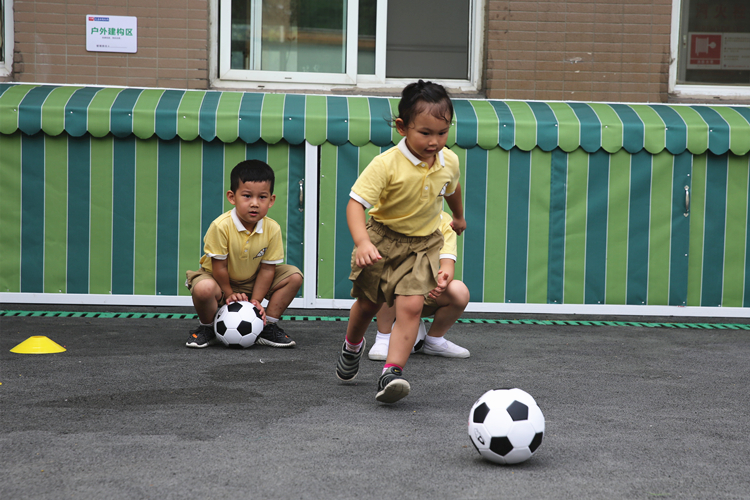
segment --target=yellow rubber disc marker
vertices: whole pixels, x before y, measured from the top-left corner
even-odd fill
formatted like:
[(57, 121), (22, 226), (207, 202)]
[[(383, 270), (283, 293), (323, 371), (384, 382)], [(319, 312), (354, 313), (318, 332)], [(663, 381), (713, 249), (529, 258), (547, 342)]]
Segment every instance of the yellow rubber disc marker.
[(43, 354), (64, 352), (67, 350), (55, 342), (44, 336), (32, 336), (9, 351), (9, 352), (24, 354)]

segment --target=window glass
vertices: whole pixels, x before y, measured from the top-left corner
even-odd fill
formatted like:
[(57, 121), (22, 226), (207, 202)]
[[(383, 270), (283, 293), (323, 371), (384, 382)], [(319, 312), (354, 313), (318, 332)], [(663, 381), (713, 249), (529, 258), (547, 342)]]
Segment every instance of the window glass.
[(470, 0), (397, 0), (388, 2), (388, 14), (386, 64), (386, 78), (416, 78), (467, 79), (469, 68), (469, 28)]
[(702, 84), (736, 84), (747, 85), (750, 81), (750, 0), (683, 0), (682, 6), (679, 83)]
[[(481, 9), (473, 5), (481, 0), (227, 0), (220, 0), (221, 9), (225, 9), (221, 18), (220, 74), (230, 80), (290, 82), (387, 84), (386, 80), (412, 78), (470, 80), (471, 57), (477, 57), (480, 47), (472, 47), (471, 41), (481, 20)], [(479, 17), (472, 20), (472, 11)]]
[(346, 0), (277, 0), (273, 2), (258, 0), (232, 0), (231, 68), (273, 71), (319, 73), (342, 73), (346, 71)]
[(365, 75), (375, 75), (375, 64), (376, 50), (375, 46), (376, 32), (376, 24), (377, 0), (359, 0), (358, 33), (358, 73)]

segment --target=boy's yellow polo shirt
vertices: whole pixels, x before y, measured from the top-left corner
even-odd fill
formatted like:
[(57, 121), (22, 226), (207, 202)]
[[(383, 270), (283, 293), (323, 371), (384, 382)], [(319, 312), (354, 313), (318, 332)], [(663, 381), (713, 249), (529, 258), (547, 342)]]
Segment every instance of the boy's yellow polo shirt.
[(270, 264), (283, 264), (284, 255), (280, 225), (272, 219), (265, 217), (257, 223), (252, 233), (246, 229), (236, 214), (236, 208), (220, 216), (212, 222), (204, 238), (204, 254), (200, 261), (201, 267), (212, 273), (212, 258), (220, 260), (228, 260), (228, 271), (230, 279), (237, 281), (247, 280), (254, 277), (257, 273), (261, 263)]
[(408, 236), (427, 236), (439, 228), (444, 196), (454, 194), (459, 181), (459, 161), (457, 155), (447, 148), (437, 153), (433, 166), (429, 168), (409, 151), (403, 138), (397, 146), (375, 157), (358, 178), (351, 190), (350, 196), (368, 209), (371, 217), (395, 231)]

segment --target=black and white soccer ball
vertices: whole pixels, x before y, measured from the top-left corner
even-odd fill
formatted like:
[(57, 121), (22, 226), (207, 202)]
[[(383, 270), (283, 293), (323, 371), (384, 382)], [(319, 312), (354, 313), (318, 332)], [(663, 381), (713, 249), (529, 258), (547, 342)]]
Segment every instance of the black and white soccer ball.
[(536, 452), (542, 441), (545, 427), (544, 416), (533, 397), (520, 388), (491, 390), (482, 395), (473, 405), (469, 414), (468, 432), (472, 442), (481, 456), (490, 461), (502, 464), (515, 464), (528, 460)]
[(231, 347), (247, 348), (254, 344), (258, 335), (262, 332), (264, 325), (260, 312), (252, 303), (244, 301), (238, 301), (222, 306), (217, 312), (214, 323), (214, 330), (217, 337), (224, 345)]

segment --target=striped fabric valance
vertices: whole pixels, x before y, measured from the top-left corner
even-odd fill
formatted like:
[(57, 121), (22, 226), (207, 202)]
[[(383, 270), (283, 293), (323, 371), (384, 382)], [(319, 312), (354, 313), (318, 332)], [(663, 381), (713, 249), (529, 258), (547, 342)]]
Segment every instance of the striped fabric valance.
[[(0, 84), (0, 134), (11, 134), (18, 130), (30, 135), (40, 132), (54, 136), (64, 132), (76, 138), (88, 133), (95, 137), (134, 135), (143, 140), (155, 135), (164, 140), (175, 139), (233, 142), (239, 139), (249, 144), (260, 140), (273, 145), (283, 139), (294, 145), (307, 141), (315, 146), (323, 143), (386, 146), (400, 138), (388, 121), (396, 109), (398, 98), (206, 91), (10, 84)], [(536, 147), (544, 151), (561, 150), (569, 153), (580, 148), (590, 153), (600, 150), (613, 153), (623, 149), (631, 154), (645, 150), (654, 155), (666, 150), (674, 155), (684, 152), (746, 155), (750, 150), (750, 107), (738, 106), (585, 103), (579, 102), (538, 102), (454, 99), (455, 126), (451, 128), (448, 146), (513, 149), (530, 151)]]

